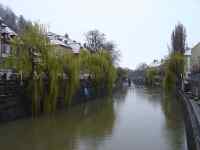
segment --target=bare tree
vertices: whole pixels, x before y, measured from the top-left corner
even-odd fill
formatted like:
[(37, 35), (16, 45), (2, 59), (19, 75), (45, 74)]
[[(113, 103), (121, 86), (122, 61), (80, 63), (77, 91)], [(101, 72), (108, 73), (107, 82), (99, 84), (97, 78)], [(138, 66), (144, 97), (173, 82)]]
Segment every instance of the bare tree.
[(112, 62), (116, 64), (114, 65), (118, 65), (120, 55), (120, 51), (118, 50), (117, 49), (115, 43), (111, 41), (107, 41), (105, 34), (100, 32), (101, 31), (96, 30), (92, 30), (86, 33), (88, 34), (85, 35), (85, 39), (84, 48), (85, 48), (91, 51), (92, 52), (98, 52), (100, 50), (105, 50), (110, 53), (110, 54), (112, 58)]
[(145, 63), (140, 63), (136, 68), (136, 70), (138, 70), (142, 71), (147, 69), (148, 67), (149, 66)]
[(186, 30), (184, 26), (182, 25), (184, 24), (178, 23), (178, 26), (177, 24), (173, 32), (172, 33), (171, 40), (171, 44), (172, 48), (171, 46), (173, 52), (179, 52), (183, 54), (185, 53), (186, 47)]
[(105, 41), (105, 34), (102, 33), (97, 30), (92, 30), (88, 32), (87, 33), (85, 36), (85, 40), (86, 40), (85, 44), (87, 48), (88, 49), (93, 52), (97, 52), (99, 50), (103, 48), (103, 45)]

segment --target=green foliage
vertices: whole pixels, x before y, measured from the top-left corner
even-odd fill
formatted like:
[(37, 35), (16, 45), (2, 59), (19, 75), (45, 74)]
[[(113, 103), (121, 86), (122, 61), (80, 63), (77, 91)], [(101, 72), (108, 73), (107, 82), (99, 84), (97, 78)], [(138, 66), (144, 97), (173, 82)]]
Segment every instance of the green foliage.
[(169, 58), (168, 60), (167, 58), (165, 65), (166, 69), (165, 70), (165, 74), (164, 85), (166, 90), (169, 91), (170, 89), (170, 91), (174, 90), (177, 86), (180, 86), (180, 83), (182, 79), (182, 76), (184, 72), (184, 58), (183, 54), (182, 54), (178, 52), (174, 53), (172, 53)]
[(82, 50), (80, 55), (81, 61), (81, 72), (84, 72), (90, 74), (93, 80), (93, 83), (96, 90), (96, 94), (97, 92), (98, 94), (102, 87), (103, 88), (109, 92), (107, 93), (110, 93), (113, 87), (116, 77), (116, 70), (113, 65), (112, 63), (112, 59), (111, 55), (107, 52), (103, 50), (96, 53), (90, 53), (86, 51)]
[(175, 73), (178, 78), (181, 74), (185, 73), (184, 72), (184, 58), (183, 54), (182, 54), (178, 52), (171, 54), (169, 61), (168, 68), (169, 66), (169, 70), (170, 70), (174, 73)]
[(63, 70), (64, 68), (64, 73), (66, 74), (68, 78), (67, 83), (65, 94), (65, 103), (68, 104), (66, 103), (70, 104), (73, 96), (78, 88), (79, 88), (80, 76), (80, 63), (79, 56), (75, 55), (71, 53), (66, 53), (63, 57), (63, 62), (64, 66)]
[(166, 92), (174, 91), (175, 89), (175, 85), (176, 81), (175, 74), (169, 70), (167, 70), (165, 74), (164, 83), (164, 87)]
[(148, 68), (146, 72), (146, 77), (148, 86), (149, 85), (153, 85), (155, 81), (155, 78), (158, 73), (158, 71), (154, 68)]
[[(51, 50), (53, 51), (48, 51), (50, 52), (46, 54), (48, 54), (44, 60), (43, 68), (45, 68), (41, 71), (45, 72), (48, 78), (48, 82), (49, 90), (46, 97), (44, 95), (44, 111), (47, 112), (52, 112), (56, 110), (57, 99), (59, 92), (59, 73), (60, 75), (63, 71), (63, 66), (61, 62), (59, 57), (57, 56), (56, 55), (55, 51)], [(47, 87), (42, 87), (45, 88)]]
[[(51, 59), (49, 51), (51, 51), (52, 47), (45, 35), (45, 29), (43, 26), (36, 24), (30, 24), (30, 25), (26, 27), (22, 33), (16, 38), (12, 41), (12, 52), (10, 56), (6, 59), (5, 63), (5, 67), (10, 68), (10, 67), (14, 69), (18, 72), (22, 72), (23, 76), (24, 79), (28, 80), (27, 90), (29, 95), (31, 95), (32, 101), (32, 109), (33, 115), (37, 115), (40, 109), (41, 93), (42, 88), (43, 90), (43, 85), (40, 76), (48, 66), (47, 65), (49, 60)], [(52, 69), (56, 71), (53, 67)]]
[(128, 69), (123, 68), (119, 67), (116, 69), (116, 85), (117, 87), (121, 87), (122, 84), (124, 80), (128, 78)]
[[(26, 27), (24, 31), (15, 39), (12, 41), (12, 45), (13, 49), (12, 53), (6, 60), (4, 65), (6, 67), (15, 69), (18, 72), (22, 72), (24, 79), (28, 81), (27, 88), (28, 94), (32, 100), (32, 112), (35, 117), (42, 110), (45, 112), (54, 112), (57, 107), (57, 101), (58, 97), (63, 89), (66, 106), (70, 104), (73, 96), (79, 87), (80, 77), (80, 73), (87, 73), (92, 77), (93, 85), (96, 89), (96, 93), (100, 92), (102, 88), (110, 93), (116, 78), (116, 73), (115, 68), (112, 61), (112, 56), (107, 52), (103, 50), (96, 53), (91, 53), (86, 50), (82, 50), (80, 54), (76, 55), (70, 52), (64, 51), (51, 45), (49, 41), (46, 37), (46, 32), (44, 27), (40, 25), (36, 24), (31, 25)], [(65, 80), (66, 82), (63, 88), (61, 88), (61, 82)], [(67, 75), (67, 79), (64, 79), (63, 75)]]
[[(40, 59), (41, 61), (46, 60), (46, 57), (48, 57), (48, 51), (53, 48), (52, 47), (49, 42), (47, 38), (45, 36), (45, 32), (44, 27), (37, 24), (32, 25), (28, 26), (27, 27), (23, 33), (22, 33), (16, 38), (12, 41), (12, 52), (11, 56), (7, 58), (7, 60), (5, 64), (9, 67), (11, 66), (18, 71), (23, 71), (25, 77), (31, 76), (29, 75), (33, 73), (33, 61), (37, 59), (37, 56), (34, 56), (39, 54), (41, 58)], [(42, 71), (39, 69), (43, 66), (43, 62), (37, 65), (37, 71)]]

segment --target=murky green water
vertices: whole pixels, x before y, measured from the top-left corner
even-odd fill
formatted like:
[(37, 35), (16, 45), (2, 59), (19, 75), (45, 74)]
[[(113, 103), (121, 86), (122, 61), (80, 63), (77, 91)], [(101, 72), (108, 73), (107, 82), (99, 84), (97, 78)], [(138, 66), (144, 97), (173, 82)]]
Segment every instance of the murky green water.
[(131, 88), (119, 91), (113, 98), (107, 99), (102, 99), (78, 106), (73, 108), (67, 112), (61, 112), (57, 113), (53, 116), (45, 116), (41, 117), (36, 120), (29, 119), (17, 121), (0, 125), (0, 149), (3, 150), (184, 150), (186, 146), (183, 118), (179, 105), (175, 98), (166, 99), (159, 90), (146, 89), (141, 87), (139, 88)]

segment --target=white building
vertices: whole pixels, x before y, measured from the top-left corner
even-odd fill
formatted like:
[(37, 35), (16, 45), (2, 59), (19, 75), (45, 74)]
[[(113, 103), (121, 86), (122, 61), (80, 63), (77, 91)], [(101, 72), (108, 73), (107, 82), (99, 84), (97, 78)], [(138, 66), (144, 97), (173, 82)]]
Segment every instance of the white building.
[(1, 38), (0, 43), (0, 57), (3, 58), (8, 57), (11, 52), (10, 40), (17, 35), (15, 32), (6, 25), (5, 24), (1, 24), (0, 27)]
[(67, 38), (64, 36), (58, 35), (54, 33), (50, 32), (49, 31), (48, 35), (47, 35), (51, 43), (54, 45), (60, 46), (67, 49), (71, 49), (72, 52), (76, 54), (78, 54), (80, 52), (81, 44), (77, 42), (70, 39), (71, 38)]
[(186, 51), (184, 55), (185, 57), (185, 66), (184, 70), (185, 74), (185, 78), (188, 79), (190, 74), (191, 74), (191, 65), (192, 67), (191, 62), (191, 58), (192, 56), (191, 49), (190, 49), (186, 50)]
[[(18, 35), (11, 29), (6, 25), (5, 24), (1, 22), (0, 27), (0, 62), (1, 64), (4, 59), (5, 58), (9, 56), (11, 52), (11, 49), (10, 40), (14, 37)], [(3, 76), (1, 75), (6, 74), (6, 78), (9, 79), (10, 79), (11, 75), (13, 74), (13, 70), (11, 69), (4, 69), (0, 68), (0, 76)], [(2, 22), (1, 18), (0, 19)]]
[(200, 42), (194, 46), (191, 50), (191, 67), (192, 71), (197, 72), (195, 71), (199, 72), (200, 66)]

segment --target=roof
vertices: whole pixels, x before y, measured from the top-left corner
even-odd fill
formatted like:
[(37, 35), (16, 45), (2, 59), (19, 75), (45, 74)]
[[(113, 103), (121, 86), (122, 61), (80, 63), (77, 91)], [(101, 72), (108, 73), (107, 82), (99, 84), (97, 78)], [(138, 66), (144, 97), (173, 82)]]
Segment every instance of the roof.
[(71, 38), (67, 38), (64, 36), (58, 35), (54, 33), (50, 32), (47, 34), (47, 35), (50, 41), (53, 45), (59, 45), (67, 48), (71, 48), (73, 53), (78, 53), (80, 52), (81, 44), (77, 42), (70, 39)]
[(199, 42), (191, 49), (193, 49), (199, 46), (200, 44), (200, 42)]
[(3, 23), (2, 25), (4, 26), (3, 31), (5, 33), (9, 34), (11, 36), (16, 36), (17, 34), (10, 28), (5, 24)]

